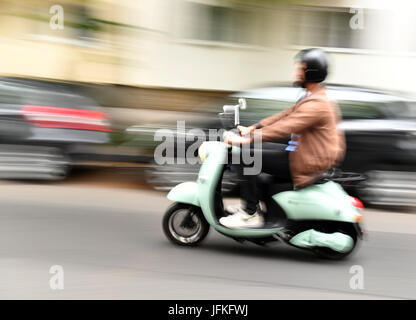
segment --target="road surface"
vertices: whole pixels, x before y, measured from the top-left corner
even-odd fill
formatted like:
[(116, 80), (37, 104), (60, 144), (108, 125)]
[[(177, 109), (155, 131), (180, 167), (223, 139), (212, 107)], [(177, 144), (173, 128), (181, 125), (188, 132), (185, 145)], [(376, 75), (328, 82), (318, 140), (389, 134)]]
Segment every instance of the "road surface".
[[(277, 244), (270, 248), (259, 247), (253, 244), (243, 245), (222, 236), (212, 230), (203, 244), (196, 248), (185, 248), (174, 246), (164, 237), (161, 227), (161, 219), (164, 211), (170, 203), (163, 194), (148, 190), (113, 188), (102, 186), (0, 182), (0, 299), (401, 299), (416, 299), (416, 215), (409, 213), (399, 213), (371, 210), (365, 211), (365, 226), (369, 233), (368, 240), (363, 243), (356, 254), (344, 261), (330, 261), (320, 260), (308, 252)], [(61, 266), (63, 270), (63, 289), (52, 290), (50, 284), (56, 284), (56, 274), (49, 273), (52, 266)], [(363, 289), (353, 289), (350, 285), (357, 269), (363, 270)]]

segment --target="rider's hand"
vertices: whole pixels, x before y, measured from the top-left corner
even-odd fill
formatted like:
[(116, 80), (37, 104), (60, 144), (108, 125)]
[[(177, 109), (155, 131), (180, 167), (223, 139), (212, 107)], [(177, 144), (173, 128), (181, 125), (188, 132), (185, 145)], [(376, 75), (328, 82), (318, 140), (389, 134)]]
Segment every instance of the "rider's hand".
[(249, 144), (252, 142), (252, 139), (250, 138), (243, 137), (235, 135), (231, 135), (233, 136), (226, 137), (224, 140), (224, 142), (229, 144), (232, 145)]
[(241, 136), (245, 136), (253, 132), (254, 132), (255, 128), (255, 126), (251, 126), (247, 127), (239, 125), (238, 127), (237, 125), (237, 129), (240, 131), (241, 135)]

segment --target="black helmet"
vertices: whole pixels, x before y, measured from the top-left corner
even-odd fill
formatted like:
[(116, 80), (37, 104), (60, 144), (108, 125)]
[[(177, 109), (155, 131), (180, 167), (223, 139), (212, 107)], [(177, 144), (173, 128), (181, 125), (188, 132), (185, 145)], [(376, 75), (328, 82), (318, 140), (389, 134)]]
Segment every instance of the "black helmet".
[(295, 61), (299, 62), (303, 62), (306, 64), (305, 75), (305, 82), (320, 82), (324, 81), (328, 73), (328, 61), (326, 55), (324, 51), (320, 49), (313, 48), (311, 49), (306, 49), (299, 52), (295, 57)]

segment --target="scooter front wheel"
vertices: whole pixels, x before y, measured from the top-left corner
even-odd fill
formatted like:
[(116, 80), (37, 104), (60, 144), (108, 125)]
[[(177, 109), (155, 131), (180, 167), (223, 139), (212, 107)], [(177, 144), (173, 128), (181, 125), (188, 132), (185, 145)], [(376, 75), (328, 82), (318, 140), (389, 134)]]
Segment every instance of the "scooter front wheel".
[(195, 246), (205, 239), (208, 233), (210, 227), (203, 214), (201, 208), (193, 205), (181, 203), (175, 203), (167, 210), (163, 218), (162, 224), (165, 235), (174, 244), (185, 246)]

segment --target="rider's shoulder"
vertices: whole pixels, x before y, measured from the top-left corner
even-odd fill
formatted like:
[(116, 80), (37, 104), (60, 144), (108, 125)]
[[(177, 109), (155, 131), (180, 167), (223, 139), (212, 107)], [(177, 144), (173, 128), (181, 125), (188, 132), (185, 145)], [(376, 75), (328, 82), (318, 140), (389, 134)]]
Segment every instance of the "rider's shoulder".
[(322, 89), (309, 95), (303, 99), (298, 103), (299, 107), (301, 105), (312, 105), (317, 104), (322, 106), (323, 105), (330, 105), (331, 101), (328, 97), (326, 93), (326, 89), (322, 87)]

